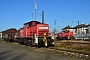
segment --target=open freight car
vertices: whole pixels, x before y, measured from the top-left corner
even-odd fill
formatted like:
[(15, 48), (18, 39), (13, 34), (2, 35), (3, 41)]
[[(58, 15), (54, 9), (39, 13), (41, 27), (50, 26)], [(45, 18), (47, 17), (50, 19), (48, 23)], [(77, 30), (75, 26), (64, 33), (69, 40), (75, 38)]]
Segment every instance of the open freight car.
[[(46, 47), (51, 45), (54, 46), (53, 42), (55, 41), (52, 41), (49, 31), (49, 25), (47, 24), (43, 24), (37, 21), (31, 21), (26, 23), (25, 23), (23, 28), (20, 28), (17, 33), (15, 37), (16, 37), (16, 41), (18, 41), (20, 45), (21, 44), (25, 44), (31, 46), (36, 46), (41, 47), (42, 46), (46, 46)], [(46, 34), (45, 38), (44, 35), (44, 34)], [(46, 41), (43, 40), (46, 39)]]
[(2, 39), (3, 39), (7, 42), (14, 42), (15, 36), (15, 35), (17, 32), (18, 31), (14, 28), (9, 28), (11, 29), (8, 29), (4, 31), (0, 32), (2, 33)]

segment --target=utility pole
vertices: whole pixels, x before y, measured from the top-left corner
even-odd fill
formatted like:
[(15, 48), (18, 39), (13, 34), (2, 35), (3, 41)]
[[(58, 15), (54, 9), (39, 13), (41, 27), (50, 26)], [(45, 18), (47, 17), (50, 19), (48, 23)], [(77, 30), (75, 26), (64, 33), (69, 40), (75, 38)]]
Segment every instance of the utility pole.
[[(78, 22), (78, 27), (80, 24), (78, 20)], [(78, 30), (78, 35), (80, 32), (79, 31), (79, 27)]]
[(82, 28), (82, 42), (84, 39), (84, 25)]
[(42, 9), (42, 24), (44, 24), (44, 11)]
[(54, 20), (55, 22), (54, 34), (55, 36), (56, 32), (56, 21), (58, 20)]
[(58, 20), (54, 20), (55, 24), (54, 33), (54, 43), (56, 47), (56, 34), (55, 36), (56, 32), (56, 21)]
[(55, 24), (56, 26), (56, 21), (58, 20), (55, 20)]
[[(58, 27), (61, 31), (61, 26), (59, 26)], [(59, 31), (58, 30), (58, 32), (59, 32)]]

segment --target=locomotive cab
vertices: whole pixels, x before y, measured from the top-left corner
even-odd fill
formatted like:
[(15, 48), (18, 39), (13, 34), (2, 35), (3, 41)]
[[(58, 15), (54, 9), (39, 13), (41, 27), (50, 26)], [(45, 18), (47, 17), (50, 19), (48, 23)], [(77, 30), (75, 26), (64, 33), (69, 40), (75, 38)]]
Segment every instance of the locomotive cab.
[(30, 21), (32, 22), (28, 22), (24, 24), (24, 27), (28, 26), (31, 27), (29, 26), (34, 26), (38, 24), (42, 24), (40, 22), (36, 21)]
[(49, 28), (48, 24), (43, 24), (37, 21), (30, 21), (32, 22), (28, 22), (24, 24), (23, 30), (24, 32), (23, 33), (24, 37), (28, 37), (33, 36), (36, 34), (40, 37), (41, 35), (42, 37), (44, 33), (48, 34), (46, 35), (49, 36)]

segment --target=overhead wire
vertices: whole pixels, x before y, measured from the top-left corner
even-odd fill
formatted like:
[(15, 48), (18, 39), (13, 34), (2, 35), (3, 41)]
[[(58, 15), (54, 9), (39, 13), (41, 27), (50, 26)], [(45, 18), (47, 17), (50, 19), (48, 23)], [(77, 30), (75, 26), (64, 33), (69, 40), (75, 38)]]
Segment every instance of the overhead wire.
[[(54, 16), (60, 18), (58, 19), (63, 19), (62, 23), (69, 22), (71, 21), (73, 23), (71, 24), (76, 23), (77, 23), (78, 19), (76, 20), (72, 20), (65, 18), (59, 16), (49, 12), (47, 12), (46, 11), (44, 12)], [(88, 13), (85, 13), (77, 16), (82, 16), (90, 13), (89, 11)], [(69, 18), (73, 18), (75, 17), (71, 17)], [(88, 15), (88, 17), (89, 17), (89, 16)], [(67, 21), (66, 22), (66, 20), (67, 20)]]

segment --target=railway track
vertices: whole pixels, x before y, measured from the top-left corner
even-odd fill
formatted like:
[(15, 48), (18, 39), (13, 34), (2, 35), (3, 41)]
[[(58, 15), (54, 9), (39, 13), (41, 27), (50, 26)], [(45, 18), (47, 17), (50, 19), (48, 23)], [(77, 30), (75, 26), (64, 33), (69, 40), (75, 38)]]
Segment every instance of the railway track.
[(60, 43), (68, 43), (79, 44), (90, 44), (90, 42), (57, 42)]
[(57, 51), (62, 53), (66, 55), (72, 56), (76, 56), (84, 58), (90, 58), (90, 53), (79, 52), (67, 50), (55, 48), (56, 47), (51, 47), (46, 50), (48, 50), (53, 51), (51, 52)]

